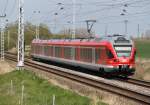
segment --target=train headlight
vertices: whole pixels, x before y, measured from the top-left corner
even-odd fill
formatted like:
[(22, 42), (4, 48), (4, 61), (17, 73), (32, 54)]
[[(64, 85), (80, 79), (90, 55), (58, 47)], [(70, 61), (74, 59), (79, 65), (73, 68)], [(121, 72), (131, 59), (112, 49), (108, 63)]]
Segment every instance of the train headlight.
[(114, 62), (118, 62), (119, 60), (118, 59), (114, 59)]
[(123, 62), (123, 63), (128, 61), (126, 60), (128, 59), (122, 59), (121, 62)]
[(129, 68), (132, 69), (134, 67), (130, 65)]

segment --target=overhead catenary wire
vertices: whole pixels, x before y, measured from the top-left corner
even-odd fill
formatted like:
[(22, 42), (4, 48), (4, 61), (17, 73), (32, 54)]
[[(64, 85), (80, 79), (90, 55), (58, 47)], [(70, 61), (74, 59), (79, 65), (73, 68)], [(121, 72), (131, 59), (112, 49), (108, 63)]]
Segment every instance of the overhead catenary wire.
[(3, 14), (6, 14), (6, 12), (8, 4), (8, 0), (6, 0), (6, 3), (4, 9)]
[[(8, 17), (10, 18), (14, 15), (16, 14), (14, 12), (17, 11), (17, 7), (16, 3), (17, 5), (17, 0), (14, 0), (13, 5), (12, 3), (12, 7), (8, 13)], [(17, 13), (18, 12), (16, 12), (16, 13)]]
[[(131, 2), (130, 0), (129, 0), (130, 2), (128, 2), (128, 1), (115, 4), (112, 4), (106, 7), (101, 8), (99, 9), (88, 11), (83, 12), (79, 14), (79, 13), (76, 14), (77, 16), (81, 14), (84, 16), (90, 14), (94, 14), (98, 12), (102, 12), (102, 11), (111, 9), (116, 8), (118, 8), (124, 6), (125, 4), (129, 5), (133, 4), (131, 5), (138, 3), (140, 3), (146, 1), (150, 2), (150, 1), (146, 0), (143, 1), (139, 0)], [(66, 16), (64, 17), (69, 17), (72, 15), (70, 14)]]
[[(96, 12), (96, 10), (91, 10), (91, 12), (89, 11), (88, 12), (84, 12), (84, 14), (82, 13), (79, 14), (79, 12), (76, 14), (76, 16), (80, 16), (80, 17), (86, 17), (92, 14), (95, 14), (96, 13), (102, 12), (106, 10), (112, 10), (113, 8), (116, 8), (115, 6), (114, 7), (101, 8), (101, 9), (97, 10), (97, 12)], [(142, 3), (142, 2), (150, 2), (148, 0), (140, 1), (140, 0), (132, 1), (132, 2), (123, 2), (123, 4), (122, 5), (126, 3), (129, 5), (129, 4), (137, 4), (137, 3)], [(63, 19), (63, 20), (68, 18), (69, 19), (69, 17), (73, 16), (71, 14), (65, 15), (65, 16), (60, 16), (61, 20)], [(117, 16), (109, 16), (109, 17), (117, 17)], [(119, 6), (120, 8), (121, 6)], [(128, 15), (129, 16), (129, 15)], [(107, 17), (107, 16), (106, 17)], [(119, 16), (118, 17), (119, 17)]]

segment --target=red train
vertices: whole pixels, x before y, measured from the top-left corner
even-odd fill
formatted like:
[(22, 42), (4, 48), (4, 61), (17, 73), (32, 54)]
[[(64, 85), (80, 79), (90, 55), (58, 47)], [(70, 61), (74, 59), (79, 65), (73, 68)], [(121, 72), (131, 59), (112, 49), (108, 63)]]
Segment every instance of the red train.
[(129, 38), (125, 36), (121, 35), (111, 35), (113, 36), (109, 36), (101, 38), (83, 39), (54, 39), (46, 40), (34, 39), (32, 42), (32, 50), (31, 54), (32, 58), (54, 61), (59, 63), (63, 63), (75, 66), (77, 66), (99, 71), (102, 73), (106, 74), (117, 75), (128, 76), (134, 74), (135, 70), (135, 56), (136, 52), (135, 47), (133, 41)]

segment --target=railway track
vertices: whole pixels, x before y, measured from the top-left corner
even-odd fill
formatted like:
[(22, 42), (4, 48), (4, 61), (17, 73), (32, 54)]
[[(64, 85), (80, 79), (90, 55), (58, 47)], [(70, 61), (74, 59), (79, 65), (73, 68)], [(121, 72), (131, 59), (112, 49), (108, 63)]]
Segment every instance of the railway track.
[(140, 86), (148, 88), (150, 88), (150, 82), (148, 81), (141, 80), (132, 78), (122, 78), (118, 77), (117, 80), (124, 82), (129, 83)]
[[(142, 104), (146, 105), (150, 105), (150, 94), (147, 94), (135, 91), (125, 88), (112, 84), (101, 81), (95, 78), (84, 76), (86, 75), (82, 75), (79, 73), (73, 72), (64, 68), (57, 67), (45, 65), (38, 63), (36, 63), (32, 61), (28, 58), (26, 58), (25, 61), (25, 65), (28, 66), (50, 73), (66, 78), (83, 84), (97, 89), (102, 90), (116, 94), (133, 100)], [(129, 80), (124, 82), (130, 82), (132, 84), (144, 87), (145, 88), (149, 87), (149, 82), (145, 82), (144, 80), (143, 84), (141, 81), (133, 79), (127, 79)], [(15, 62), (16, 62), (16, 56), (9, 53), (9, 55), (7, 52), (6, 57), (6, 58)]]
[[(117, 80), (124, 82), (129, 83), (140, 86), (150, 88), (150, 81), (146, 81), (132, 78), (125, 78), (117, 77)], [(16, 56), (17, 55), (9, 52), (7, 52), (7, 54), (14, 55)], [(24, 56), (27, 58), (25, 59), (30, 59), (30, 57), (28, 56)]]

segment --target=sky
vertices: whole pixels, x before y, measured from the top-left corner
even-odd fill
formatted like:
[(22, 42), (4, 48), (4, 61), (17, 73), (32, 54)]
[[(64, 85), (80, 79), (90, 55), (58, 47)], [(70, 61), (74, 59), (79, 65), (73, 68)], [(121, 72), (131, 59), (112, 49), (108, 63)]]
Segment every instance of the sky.
[[(150, 13), (150, 0), (74, 0), (76, 3), (75, 7), (76, 12), (75, 17), (76, 20), (74, 25), (78, 28), (86, 28), (86, 24), (85, 20), (96, 20), (96, 22), (93, 26), (93, 31), (95, 31), (96, 35), (99, 36), (105, 35), (107, 29), (107, 34), (125, 34), (125, 20), (128, 20), (127, 25), (127, 32), (129, 36), (137, 36), (138, 30), (138, 23), (139, 25), (140, 34), (144, 33), (147, 29), (150, 29), (150, 19), (149, 21)], [(33, 23), (33, 24), (44, 23), (48, 25), (50, 29), (53, 33), (57, 33), (64, 29), (72, 28), (73, 18), (73, 0), (24, 0), (24, 20)], [(6, 18), (10, 21), (7, 21), (10, 23), (15, 21), (18, 20), (18, 0), (0, 0), (0, 15), (7, 14)]]

